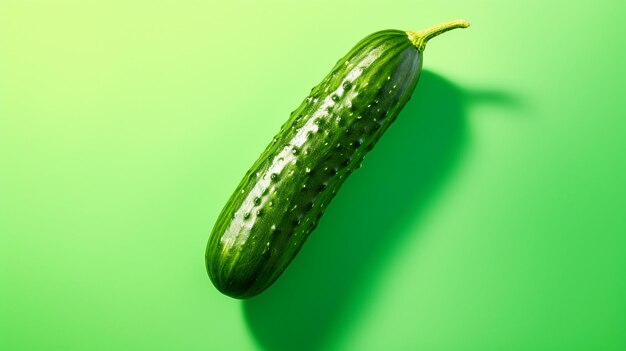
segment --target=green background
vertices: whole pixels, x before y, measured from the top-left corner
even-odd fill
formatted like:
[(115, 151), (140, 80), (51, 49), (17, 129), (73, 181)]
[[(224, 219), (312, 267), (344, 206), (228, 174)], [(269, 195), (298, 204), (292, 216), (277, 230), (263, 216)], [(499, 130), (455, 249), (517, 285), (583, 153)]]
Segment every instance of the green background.
[[(616, 1), (571, 2), (437, 1), (121, 1), (0, 1), (0, 349), (9, 350), (626, 350), (626, 117), (624, 46), (626, 6)], [(242, 176), (305, 95), (356, 42), (369, 33), (388, 28), (417, 30), (455, 17), (468, 19), (472, 28), (450, 32), (428, 43), (423, 75), (412, 100), (360, 169), (350, 178), (295, 261), (276, 284), (259, 297), (242, 302), (217, 293), (204, 270), (204, 245), (217, 215)]]

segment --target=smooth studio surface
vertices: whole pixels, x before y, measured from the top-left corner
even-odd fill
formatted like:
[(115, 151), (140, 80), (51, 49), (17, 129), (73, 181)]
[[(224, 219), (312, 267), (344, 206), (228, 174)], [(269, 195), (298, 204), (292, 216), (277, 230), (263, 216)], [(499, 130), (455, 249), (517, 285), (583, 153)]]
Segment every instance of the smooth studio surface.
[[(623, 64), (624, 6), (606, 0), (577, 6), (567, 2), (510, 4), (482, 1), (423, 2), (407, 1), (292, 2), (110, 1), (7, 1), (0, 2), (0, 347), (9, 350), (520, 350), (624, 350), (626, 346), (626, 129)], [(424, 71), (413, 98), (359, 169), (348, 179), (296, 259), (274, 286), (258, 297), (241, 302), (222, 295), (211, 285), (204, 268), (204, 249), (213, 223), (234, 188), (295, 107), (357, 41), (375, 31), (388, 28), (418, 30), (457, 17), (472, 22), (470, 29), (451, 32), (430, 42), (424, 53)]]

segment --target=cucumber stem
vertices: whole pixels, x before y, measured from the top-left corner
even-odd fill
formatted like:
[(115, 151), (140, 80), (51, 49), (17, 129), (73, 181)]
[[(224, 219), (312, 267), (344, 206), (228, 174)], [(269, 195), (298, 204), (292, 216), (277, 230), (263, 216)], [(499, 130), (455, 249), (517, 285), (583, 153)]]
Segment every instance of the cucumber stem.
[(466, 28), (470, 25), (467, 21), (460, 19), (457, 20), (449, 21), (425, 29), (417, 32), (408, 31), (406, 32), (411, 42), (420, 52), (424, 50), (426, 43), (432, 38), (447, 31), (457, 28)]

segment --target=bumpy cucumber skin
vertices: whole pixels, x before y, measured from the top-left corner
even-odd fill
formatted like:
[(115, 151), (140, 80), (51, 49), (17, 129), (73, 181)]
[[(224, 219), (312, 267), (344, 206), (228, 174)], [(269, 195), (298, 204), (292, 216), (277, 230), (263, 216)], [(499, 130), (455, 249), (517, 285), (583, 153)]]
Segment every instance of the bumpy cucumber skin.
[(422, 62), (422, 53), (412, 44), (404, 31), (387, 30), (375, 33), (361, 40), (349, 53), (339, 60), (333, 69), (292, 114), (276, 136), (247, 173), (221, 212), (210, 236), (206, 251), (206, 267), (212, 282), (223, 293), (235, 298), (247, 298), (258, 294), (270, 286), (283, 272), (299, 251), (310, 233), (314, 230), (325, 209), (351, 172), (359, 167), (364, 157), (395, 119), (410, 97), (418, 80)]

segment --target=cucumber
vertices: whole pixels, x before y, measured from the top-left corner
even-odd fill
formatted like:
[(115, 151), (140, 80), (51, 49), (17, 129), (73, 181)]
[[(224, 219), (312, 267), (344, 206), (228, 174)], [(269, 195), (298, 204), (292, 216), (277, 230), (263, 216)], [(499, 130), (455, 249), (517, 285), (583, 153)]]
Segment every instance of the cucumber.
[(283, 272), (299, 251), (307, 238), (317, 225), (327, 206), (348, 176), (358, 167), (410, 98), (420, 75), (424, 46), (429, 39), (451, 29), (470, 26), (466, 21), (458, 20), (444, 23), (419, 32), (392, 30), (379, 31), (364, 38), (346, 55), (340, 59), (330, 73), (310, 93), (290, 117), (247, 173), (221, 212), (214, 226), (206, 248), (206, 267), (211, 280), (219, 291), (234, 298), (249, 298), (267, 289)]

